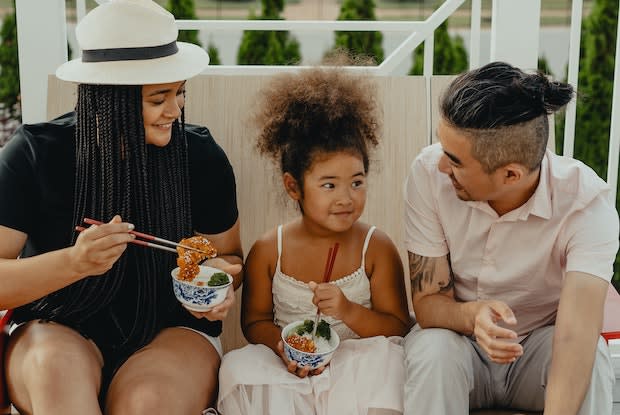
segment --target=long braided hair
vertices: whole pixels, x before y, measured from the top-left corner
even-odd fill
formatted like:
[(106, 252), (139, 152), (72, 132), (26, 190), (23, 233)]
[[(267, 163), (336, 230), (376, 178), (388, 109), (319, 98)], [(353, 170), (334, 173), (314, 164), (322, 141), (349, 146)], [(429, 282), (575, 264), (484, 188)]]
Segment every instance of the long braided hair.
[[(124, 221), (132, 222), (138, 230), (177, 241), (191, 233), (190, 185), (185, 132), (184, 114), (174, 124), (170, 143), (162, 148), (146, 144), (142, 113), (142, 86), (114, 86), (81, 84), (78, 89), (77, 120), (75, 135), (75, 151), (76, 161), (74, 195), (73, 224), (80, 224), (86, 216), (108, 222), (115, 214), (120, 214)], [(157, 301), (163, 290), (170, 290), (170, 271), (175, 265), (175, 255), (161, 251), (131, 246), (105, 275), (88, 277), (42, 299), (36, 306), (39, 312), (49, 319), (79, 324), (107, 306), (117, 295), (126, 278), (130, 278), (137, 288), (135, 312), (127, 343), (139, 346), (147, 343), (157, 332), (158, 311), (163, 312)], [(128, 275), (133, 269), (137, 275)], [(72, 242), (78, 237), (74, 234)]]

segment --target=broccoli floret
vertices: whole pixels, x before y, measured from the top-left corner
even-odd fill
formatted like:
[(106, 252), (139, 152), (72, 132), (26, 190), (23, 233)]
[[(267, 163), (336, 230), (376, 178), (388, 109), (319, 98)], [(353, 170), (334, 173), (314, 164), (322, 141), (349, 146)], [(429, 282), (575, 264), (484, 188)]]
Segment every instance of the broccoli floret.
[(220, 286), (228, 283), (229, 281), (227, 274), (223, 272), (215, 272), (210, 278), (207, 283), (208, 286)]
[[(316, 336), (325, 338), (327, 340), (331, 340), (331, 335), (330, 324), (324, 320), (320, 320), (317, 326)], [(303, 321), (303, 323), (299, 325), (294, 328), (293, 332), (299, 335), (302, 335), (306, 333), (312, 333), (314, 326), (314, 321), (309, 319)]]
[(317, 328), (316, 335), (325, 338), (326, 340), (330, 340), (331, 339), (331, 335), (330, 324), (325, 321), (326, 320), (322, 320), (318, 323)]
[(305, 322), (296, 327), (294, 331), (299, 335), (303, 335), (305, 333), (311, 333), (313, 329), (314, 325), (314, 321), (308, 319), (303, 321)]

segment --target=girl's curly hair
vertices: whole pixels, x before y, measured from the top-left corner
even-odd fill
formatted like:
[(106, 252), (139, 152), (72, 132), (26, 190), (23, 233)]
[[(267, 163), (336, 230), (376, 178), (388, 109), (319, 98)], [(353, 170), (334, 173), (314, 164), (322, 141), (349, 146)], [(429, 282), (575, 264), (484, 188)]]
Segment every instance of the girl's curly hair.
[(355, 75), (339, 67), (307, 69), (293, 74), (284, 74), (277, 76), (262, 92), (259, 98), (258, 110), (252, 119), (259, 128), (257, 147), (260, 154), (268, 156), (278, 163), (282, 173), (289, 172), (299, 183), (303, 189), (303, 175), (311, 166), (316, 157), (328, 153), (345, 151), (362, 157), (366, 173), (369, 165), (369, 148), (374, 148), (378, 143), (379, 127), (376, 93), (376, 87), (371, 81), (369, 76)]

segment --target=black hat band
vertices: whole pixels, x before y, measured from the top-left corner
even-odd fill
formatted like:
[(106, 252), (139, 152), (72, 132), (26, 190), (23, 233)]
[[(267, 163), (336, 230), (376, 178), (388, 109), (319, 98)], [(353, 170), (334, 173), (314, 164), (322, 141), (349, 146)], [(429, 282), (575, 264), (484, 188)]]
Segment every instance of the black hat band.
[(83, 50), (82, 53), (82, 62), (100, 62), (115, 61), (138, 60), (143, 60), (154, 59), (172, 55), (178, 52), (176, 41), (174, 41), (168, 44), (158, 46), (146, 47), (118, 48)]

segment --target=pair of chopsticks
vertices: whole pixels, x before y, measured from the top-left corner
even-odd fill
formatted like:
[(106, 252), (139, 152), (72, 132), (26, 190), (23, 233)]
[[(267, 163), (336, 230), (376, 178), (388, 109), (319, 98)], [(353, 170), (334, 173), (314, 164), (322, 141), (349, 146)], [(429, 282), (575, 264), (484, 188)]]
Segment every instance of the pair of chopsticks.
[[(137, 238), (141, 238), (146, 240), (135, 239), (129, 242), (139, 245), (145, 246), (177, 253), (177, 249), (157, 244), (149, 241), (157, 242), (198, 252), (209, 256), (209, 254), (196, 248), (158, 237), (140, 232), (136, 231), (131, 231), (128, 233), (134, 234)], [(104, 224), (103, 222), (88, 218), (84, 218), (83, 222), (90, 225), (100, 225)], [(78, 225), (74, 229), (79, 232), (86, 230), (86, 228)]]
[(330, 279), (336, 257), (337, 252), (339, 247), (339, 243), (336, 242), (333, 247), (330, 247), (329, 250), (324, 273), (323, 282), (324, 283), (328, 282)]
[[(329, 247), (328, 256), (326, 262), (323, 278), (323, 283), (327, 283), (330, 279), (339, 246), (339, 243), (336, 242), (333, 247)], [(316, 332), (320, 316), (320, 312), (317, 307), (317, 312), (315, 318), (312, 334), (313, 340), (316, 336)]]

